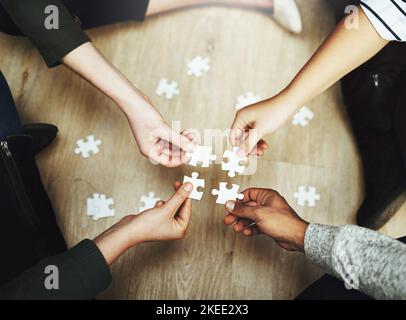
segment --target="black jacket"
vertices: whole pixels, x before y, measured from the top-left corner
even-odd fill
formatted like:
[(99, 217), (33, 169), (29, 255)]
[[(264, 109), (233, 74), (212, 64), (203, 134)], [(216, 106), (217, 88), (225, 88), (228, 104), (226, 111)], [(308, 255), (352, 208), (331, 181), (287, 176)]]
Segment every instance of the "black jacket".
[[(82, 30), (78, 19), (74, 19), (61, 0), (0, 0), (0, 30), (12, 34), (24, 34), (30, 39), (40, 52), (48, 66), (52, 67), (58, 65), (64, 56), (76, 48), (85, 43), (91, 41), (88, 37)], [(45, 13), (45, 8), (50, 5), (59, 7), (59, 25), (61, 27), (57, 30), (47, 30), (45, 27), (45, 20), (47, 16)]]
[[(15, 136), (0, 142), (0, 195), (1, 211), (0, 253), (2, 258), (0, 264), (0, 299), (91, 299), (108, 287), (111, 281), (110, 271), (102, 254), (91, 240), (84, 240), (68, 251), (65, 242), (57, 225), (53, 209), (42, 183), (33, 155), (31, 136)], [(45, 279), (50, 275), (45, 272), (47, 266), (56, 266), (59, 272), (59, 289), (49, 290), (45, 285)]]
[[(26, 35), (38, 49), (49, 67), (57, 66), (65, 55), (72, 51), (84, 43), (89, 42), (89, 38), (82, 30), (111, 24), (119, 22), (132, 21), (143, 21), (149, 4), (149, 0), (37, 0), (0, 0), (0, 32), (13, 35)], [(45, 20), (47, 16), (44, 9), (50, 5), (55, 5), (59, 10), (59, 30), (47, 30), (45, 27)]]

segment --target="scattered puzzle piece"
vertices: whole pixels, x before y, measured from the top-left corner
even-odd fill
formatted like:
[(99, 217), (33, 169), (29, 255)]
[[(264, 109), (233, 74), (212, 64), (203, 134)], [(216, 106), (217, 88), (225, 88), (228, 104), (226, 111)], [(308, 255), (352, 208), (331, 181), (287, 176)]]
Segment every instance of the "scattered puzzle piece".
[(207, 73), (210, 69), (210, 59), (208, 58), (204, 58), (200, 56), (197, 56), (192, 60), (188, 62), (188, 75), (193, 75), (197, 77), (201, 77), (204, 73)]
[(97, 154), (100, 150), (99, 146), (102, 144), (102, 140), (96, 140), (94, 136), (90, 135), (91, 136), (88, 136), (86, 140), (81, 139), (77, 141), (77, 145), (78, 147), (74, 150), (75, 154), (81, 154), (83, 158), (89, 158), (91, 154)]
[(252, 92), (248, 92), (243, 95), (242, 95), (237, 98), (237, 102), (236, 109), (238, 110), (242, 109), (247, 106), (260, 102), (262, 99), (262, 97), (258, 95), (254, 95), (254, 93)]
[(196, 166), (201, 165), (201, 167), (209, 167), (211, 162), (216, 160), (217, 156), (212, 154), (212, 147), (206, 146), (196, 146), (196, 150), (192, 153), (186, 152), (186, 156), (190, 158), (188, 164), (192, 166)]
[(161, 200), (160, 199), (156, 197), (154, 192), (149, 192), (148, 196), (143, 196), (141, 197), (141, 201), (143, 204), (143, 206), (140, 206), (139, 209), (139, 213), (154, 208), (157, 202)]
[(299, 125), (303, 127), (307, 126), (310, 122), (310, 121), (314, 119), (314, 114), (308, 107), (304, 106), (295, 114), (293, 120), (292, 119), (292, 124), (296, 126), (300, 126)]
[(164, 96), (168, 99), (172, 99), (175, 95), (179, 95), (180, 93), (179, 89), (178, 88), (178, 83), (174, 81), (170, 82), (167, 79), (163, 78), (162, 78), (159, 83), (158, 87), (156, 90), (156, 94), (159, 96), (166, 95)]
[(223, 157), (224, 158), (228, 159), (228, 162), (222, 162), (222, 170), (227, 171), (228, 171), (228, 176), (231, 177), (235, 177), (236, 173), (242, 174), (246, 167), (240, 164), (242, 162), (247, 162), (248, 158), (246, 157), (242, 157), (237, 154), (238, 150), (238, 147), (234, 147), (232, 151), (228, 150), (225, 151)]
[(110, 217), (114, 216), (115, 212), (116, 211), (110, 207), (114, 204), (114, 200), (110, 198), (108, 200), (105, 195), (95, 193), (92, 198), (88, 198), (87, 201), (87, 215), (93, 217), (93, 220), (97, 220), (101, 218)]
[(316, 202), (320, 200), (321, 198), (320, 194), (317, 194), (316, 189), (317, 188), (311, 187), (306, 188), (305, 186), (300, 186), (298, 192), (294, 192), (294, 198), (297, 199), (297, 203), (301, 206), (306, 206), (306, 202), (308, 207), (314, 207), (316, 206)]
[(189, 197), (191, 199), (197, 200), (201, 200), (203, 196), (203, 192), (198, 191), (198, 188), (204, 188), (205, 186), (205, 180), (203, 179), (198, 179), (199, 175), (198, 173), (194, 172), (192, 173), (192, 177), (185, 176), (184, 179), (183, 183), (191, 183), (193, 186), (193, 190)]
[(239, 194), (238, 191), (240, 187), (239, 185), (233, 184), (232, 183), (232, 188), (230, 189), (227, 188), (227, 183), (225, 182), (221, 182), (219, 186), (219, 190), (215, 189), (212, 190), (212, 194), (218, 196), (216, 203), (219, 204), (224, 204), (228, 201), (233, 200), (235, 201), (237, 199), (241, 200), (244, 198), (243, 194)]

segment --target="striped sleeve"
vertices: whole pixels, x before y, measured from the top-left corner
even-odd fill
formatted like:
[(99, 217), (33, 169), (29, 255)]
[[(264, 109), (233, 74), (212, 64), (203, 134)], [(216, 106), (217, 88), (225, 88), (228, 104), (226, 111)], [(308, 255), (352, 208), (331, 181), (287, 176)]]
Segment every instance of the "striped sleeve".
[(360, 2), (363, 10), (374, 27), (382, 38), (391, 41), (406, 41), (406, 0), (363, 0)]

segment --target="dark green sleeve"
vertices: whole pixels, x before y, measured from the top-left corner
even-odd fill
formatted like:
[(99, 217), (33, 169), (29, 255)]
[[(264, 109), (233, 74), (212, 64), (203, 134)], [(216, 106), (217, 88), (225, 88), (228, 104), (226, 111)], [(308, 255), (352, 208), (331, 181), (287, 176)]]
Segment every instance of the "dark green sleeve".
[[(0, 3), (4, 8), (23, 34), (27, 36), (38, 49), (49, 67), (53, 67), (59, 65), (63, 57), (81, 45), (90, 41), (89, 37), (85, 34), (80, 25), (67, 10), (62, 1), (58, 0), (0, 0)], [(47, 30), (45, 26), (45, 20), (48, 16), (45, 12), (45, 8), (50, 5), (53, 5), (59, 8), (59, 29)]]
[[(44, 259), (34, 267), (28, 270), (10, 282), (0, 287), (0, 300), (88, 300), (93, 298), (107, 288), (111, 282), (111, 276), (109, 268), (103, 256), (96, 245), (90, 240), (84, 240), (70, 250), (60, 255)], [(55, 266), (58, 270), (58, 288), (50, 290), (46, 288), (46, 279), (51, 274), (45, 274), (46, 266)]]

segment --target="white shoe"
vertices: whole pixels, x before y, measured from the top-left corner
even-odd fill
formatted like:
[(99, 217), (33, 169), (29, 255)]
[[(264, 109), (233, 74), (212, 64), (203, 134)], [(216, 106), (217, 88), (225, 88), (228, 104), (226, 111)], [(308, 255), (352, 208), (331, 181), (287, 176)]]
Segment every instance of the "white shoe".
[(300, 13), (295, 0), (274, 0), (273, 13), (273, 18), (281, 25), (289, 31), (298, 34), (302, 32), (302, 21)]

